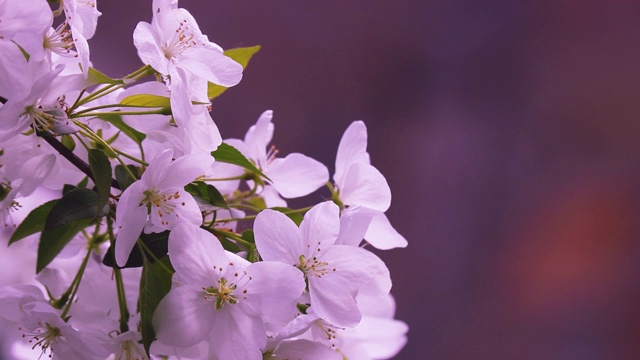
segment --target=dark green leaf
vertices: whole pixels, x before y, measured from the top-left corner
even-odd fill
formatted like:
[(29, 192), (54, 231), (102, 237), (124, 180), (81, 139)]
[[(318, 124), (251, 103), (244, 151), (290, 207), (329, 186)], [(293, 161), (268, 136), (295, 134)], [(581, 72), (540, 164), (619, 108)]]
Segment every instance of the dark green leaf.
[[(125, 264), (125, 265), (120, 268), (131, 268), (143, 266), (143, 260), (145, 257), (149, 259), (149, 261), (153, 262), (155, 258), (161, 258), (168, 253), (168, 237), (170, 233), (168, 230), (160, 233), (141, 234), (139, 238), (149, 250), (151, 254), (145, 253), (144, 257), (139, 246), (134, 246)], [(107, 251), (103, 260), (103, 265), (110, 267), (117, 267), (115, 266), (113, 245)]]
[(250, 243), (255, 243), (254, 237), (254, 233), (252, 229), (245, 229), (241, 235), (241, 238), (246, 241)]
[(98, 196), (96, 205), (98, 209), (102, 209), (107, 203), (109, 197), (111, 186), (112, 176), (111, 165), (106, 155), (101, 151), (97, 149), (90, 149), (88, 155), (90, 168), (94, 178), (94, 183), (95, 183)]
[(75, 149), (76, 145), (74, 139), (69, 135), (63, 135), (60, 140), (63, 145), (69, 150), (72, 151)]
[(63, 196), (70, 192), (71, 191), (77, 188), (77, 186), (70, 184), (65, 184), (63, 185), (62, 194)]
[(247, 260), (253, 263), (256, 262), (260, 261), (260, 256), (258, 252), (257, 248), (255, 244), (252, 244), (248, 250)]
[[(117, 165), (115, 168), (115, 176), (122, 192), (138, 179), (131, 178), (131, 176), (125, 169), (122, 165)], [(127, 165), (127, 166), (131, 172), (138, 177), (138, 169), (133, 165)]]
[(294, 212), (293, 209), (288, 208), (284, 207), (272, 207), (271, 209), (278, 211), (285, 214), (287, 216), (296, 223), (297, 226), (299, 226), (303, 219), (303, 215), (302, 214), (298, 212)]
[(134, 141), (139, 144), (146, 138), (146, 135), (129, 126), (123, 121), (121, 116), (116, 114), (102, 114), (97, 117), (113, 125)]
[(213, 186), (200, 181), (193, 183), (191, 183), (185, 186), (185, 190), (192, 195), (199, 197), (209, 204), (222, 208), (229, 209), (227, 204), (224, 198), (220, 192)]
[(91, 84), (114, 84), (125, 85), (124, 81), (121, 79), (113, 79), (101, 72), (90, 66), (87, 79)]
[(152, 324), (153, 315), (158, 305), (171, 288), (171, 278), (174, 272), (167, 255), (159, 260), (153, 263), (145, 260), (142, 271), (140, 283), (139, 303), (140, 317), (140, 329), (142, 337), (142, 342), (147, 353), (149, 356), (149, 350), (152, 343), (156, 337)]
[[(251, 47), (248, 47), (229, 49), (223, 52), (228, 56), (235, 61), (242, 65), (243, 68), (246, 68), (252, 56), (260, 50), (261, 46), (255, 46)], [(208, 82), (208, 96), (211, 101), (223, 93), (228, 89), (226, 87), (215, 84)]]
[(211, 153), (214, 158), (218, 161), (232, 164), (240, 166), (269, 180), (254, 164), (245, 157), (242, 153), (232, 146), (225, 143), (222, 143), (216, 150)]
[(86, 188), (88, 184), (89, 178), (85, 176), (77, 185), (78, 188)]
[(58, 227), (50, 229), (46, 228), (42, 231), (38, 248), (37, 266), (36, 271), (38, 273), (46, 267), (59, 253), (70, 240), (79, 232), (91, 224), (92, 219), (81, 219), (79, 220), (70, 221)]
[(109, 211), (109, 206), (103, 206), (98, 212), (97, 200), (98, 202), (98, 196), (96, 192), (88, 189), (76, 188), (63, 196), (54, 206), (51, 210), (47, 218), (45, 225), (45, 229), (53, 229), (74, 220), (83, 219), (93, 219), (97, 217), (106, 215)]
[(170, 99), (167, 97), (149, 94), (135, 94), (127, 97), (121, 100), (120, 104), (126, 107), (127, 105), (131, 106), (140, 107), (161, 108), (165, 108), (170, 109)]
[(22, 239), (28, 236), (44, 230), (45, 225), (48, 214), (57, 202), (59, 200), (52, 200), (41, 205), (30, 212), (16, 229), (11, 237), (9, 241), (9, 245)]

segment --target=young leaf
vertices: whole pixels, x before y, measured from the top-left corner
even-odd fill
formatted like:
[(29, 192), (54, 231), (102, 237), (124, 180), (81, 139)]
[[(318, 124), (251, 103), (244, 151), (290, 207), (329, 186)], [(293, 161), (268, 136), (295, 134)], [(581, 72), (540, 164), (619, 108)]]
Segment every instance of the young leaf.
[(213, 186), (200, 181), (193, 183), (191, 183), (185, 186), (185, 190), (192, 195), (197, 196), (201, 198), (209, 204), (222, 208), (229, 209), (227, 204), (224, 198), (220, 192)]
[(37, 264), (36, 273), (38, 273), (46, 267), (59, 253), (70, 240), (79, 232), (91, 224), (92, 219), (80, 219), (67, 222), (63, 225), (50, 229), (45, 228), (41, 234), (38, 249)]
[(98, 84), (118, 84), (123, 85), (126, 83), (121, 79), (113, 79), (101, 72), (92, 67), (89, 67), (88, 75), (87, 80), (91, 85)]
[(97, 117), (113, 125), (138, 144), (139, 144), (146, 138), (145, 134), (140, 132), (126, 124), (122, 119), (121, 115), (111, 114), (102, 114)]
[[(237, 62), (242, 65), (243, 68), (246, 68), (251, 58), (255, 54), (262, 48), (258, 44), (258, 46), (239, 48), (229, 49), (223, 52), (228, 56)], [(208, 96), (210, 101), (219, 96), (227, 90), (227, 88), (219, 85), (208, 82)]]
[(165, 256), (153, 263), (145, 259), (143, 266), (140, 283), (139, 303), (140, 317), (140, 329), (142, 337), (142, 342), (148, 356), (150, 347), (156, 336), (152, 324), (153, 315), (158, 305), (162, 299), (171, 290), (171, 278), (174, 272), (168, 257), (169, 256)]
[(137, 94), (126, 97), (121, 100), (120, 104), (126, 107), (127, 105), (131, 106), (140, 107), (161, 108), (165, 108), (170, 109), (170, 99), (167, 97), (157, 95), (147, 94)]
[(60, 141), (68, 150), (72, 151), (75, 149), (76, 145), (74, 140), (71, 136), (67, 134), (68, 135), (62, 135), (60, 139)]
[(8, 245), (18, 241), (28, 236), (44, 230), (45, 225), (48, 214), (57, 202), (59, 200), (52, 200), (41, 205), (30, 212), (16, 229), (10, 239)]
[(98, 196), (96, 205), (97, 209), (102, 209), (107, 203), (109, 197), (111, 186), (112, 176), (111, 165), (106, 155), (101, 151), (97, 149), (90, 149), (88, 155), (90, 168), (92, 173), (94, 176), (94, 182), (96, 186)]
[(260, 170), (239, 151), (234, 147), (223, 142), (216, 150), (210, 154), (218, 161), (232, 164), (240, 166), (269, 180)]
[[(132, 179), (131, 176), (125, 169), (122, 165), (117, 165), (115, 169), (115, 176), (121, 190), (123, 191), (127, 188), (134, 182), (138, 179)], [(138, 169), (133, 165), (127, 165), (128, 169), (135, 175), (139, 177), (138, 174)]]
[(76, 188), (63, 196), (53, 207), (47, 217), (44, 229), (53, 229), (75, 220), (82, 219), (93, 219), (97, 217), (106, 215), (109, 211), (109, 207), (106, 205), (98, 209), (98, 194), (94, 191), (82, 188)]

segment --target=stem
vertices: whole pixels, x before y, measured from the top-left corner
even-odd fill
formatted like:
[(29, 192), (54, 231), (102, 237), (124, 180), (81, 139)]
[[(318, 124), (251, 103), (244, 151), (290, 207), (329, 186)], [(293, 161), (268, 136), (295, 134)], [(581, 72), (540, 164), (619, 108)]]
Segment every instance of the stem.
[[(110, 84), (97, 90), (86, 97), (76, 102), (70, 110), (72, 110), (79, 106), (80, 106), (98, 98), (106, 95), (122, 87), (131, 83), (131, 81), (126, 84)], [(149, 72), (154, 70), (148, 65), (144, 65), (144, 66), (124, 77), (123, 79), (136, 80), (144, 76)]]
[(157, 108), (157, 106), (132, 105), (114, 104), (109, 104), (107, 105), (102, 105), (84, 109), (80, 111), (76, 112), (71, 115), (71, 117), (77, 117), (77, 115), (82, 114), (88, 113), (92, 111), (108, 108)]
[(83, 275), (87, 265), (88, 261), (93, 250), (93, 238), (89, 242), (89, 249), (86, 255), (83, 260), (80, 268), (76, 276), (72, 282), (72, 287), (73, 289), (65, 307), (61, 315), (61, 318), (65, 318), (70, 308), (74, 298), (77, 293)]
[(147, 246), (144, 242), (139, 239), (137, 241), (137, 245), (141, 248), (143, 256), (151, 255), (155, 262), (159, 263), (161, 267), (165, 270), (170, 274), (173, 274), (173, 272), (163, 264)]
[[(41, 131), (36, 134), (41, 137), (64, 157), (91, 179), (95, 181), (94, 177), (88, 164), (78, 157), (71, 151), (67, 148), (58, 140), (50, 133), (45, 131)], [(112, 179), (111, 186), (116, 189), (120, 189), (120, 188), (116, 180)]]
[(245, 178), (244, 174), (240, 176), (239, 176), (223, 178), (203, 178), (197, 180), (199, 181), (227, 181), (238, 180), (242, 180)]
[(167, 111), (163, 109), (148, 111), (122, 111), (100, 112), (95, 112), (83, 113), (79, 112), (69, 116), (70, 118), (91, 117), (97, 117), (101, 115), (151, 115), (156, 114), (163, 115), (167, 115)]
[(73, 121), (76, 125), (86, 132), (86, 136), (101, 144), (109, 150), (116, 154), (115, 158), (124, 168), (128, 174), (134, 181), (138, 180), (119, 156), (117, 156), (118, 153), (105, 141), (90, 128), (84, 124), (78, 121)]
[[(120, 316), (119, 320), (120, 326), (120, 332), (123, 333), (129, 330), (128, 321), (130, 316), (127, 305), (126, 300), (126, 294), (124, 290), (124, 286), (122, 278), (121, 270), (117, 267), (113, 267), (114, 271), (117, 291)], [(115, 237), (113, 231), (113, 221), (111, 217), (107, 217), (108, 234), (111, 241), (111, 245), (114, 246), (115, 242)]]
[(238, 242), (245, 246), (247, 249), (253, 245), (253, 244), (244, 239), (243, 239), (238, 235), (236, 233), (223, 230), (219, 229), (212, 228), (210, 230), (214, 235), (219, 236), (227, 237), (228, 238)]

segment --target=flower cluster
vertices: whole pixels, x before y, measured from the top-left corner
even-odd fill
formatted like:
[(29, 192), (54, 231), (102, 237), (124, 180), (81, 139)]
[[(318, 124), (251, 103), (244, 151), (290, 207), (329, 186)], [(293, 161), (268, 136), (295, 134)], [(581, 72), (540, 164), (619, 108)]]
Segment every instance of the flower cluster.
[[(88, 43), (95, 32), (100, 14), (93, 0), (0, 0), (0, 219), (4, 249), (0, 253), (0, 348), (13, 358), (96, 359), (386, 359), (394, 356), (406, 343), (407, 324), (394, 319), (395, 304), (390, 294), (391, 278), (385, 263), (366, 246), (384, 250), (407, 246), (406, 240), (392, 227), (384, 213), (390, 207), (391, 193), (384, 176), (370, 163), (365, 123), (356, 120), (347, 128), (338, 147), (333, 177), (322, 163), (298, 152), (282, 156), (271, 143), (274, 130), (272, 111), (265, 111), (242, 139), (223, 139), (210, 114), (210, 102), (241, 81), (244, 69), (260, 46), (224, 50), (201, 32), (194, 17), (174, 0), (153, 0), (151, 22), (139, 22), (132, 36), (143, 66), (123, 78), (113, 79), (92, 67)], [(326, 186), (327, 200), (299, 209), (288, 207), (288, 199), (305, 197)]]

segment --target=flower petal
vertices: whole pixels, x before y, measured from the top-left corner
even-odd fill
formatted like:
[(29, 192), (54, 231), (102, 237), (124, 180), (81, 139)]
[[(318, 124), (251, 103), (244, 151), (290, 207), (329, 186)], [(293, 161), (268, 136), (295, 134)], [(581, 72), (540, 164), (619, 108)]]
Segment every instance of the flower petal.
[(383, 212), (389, 208), (391, 201), (391, 192), (384, 176), (373, 166), (363, 163), (354, 163), (349, 169), (345, 177), (345, 181), (339, 189), (340, 193), (340, 198), (345, 205), (358, 205)]
[(176, 271), (186, 283), (195, 286), (213, 286), (219, 277), (219, 273), (215, 272), (213, 266), (222, 267), (227, 265), (228, 261), (223, 248), (218, 240), (210, 233), (196, 226), (184, 224), (178, 226), (169, 234), (168, 245), (168, 251), (172, 265)]
[(118, 232), (115, 243), (115, 258), (117, 266), (124, 266), (133, 248), (143, 229), (148, 217), (146, 206), (138, 206), (134, 211), (126, 214), (126, 219), (120, 221), (124, 221), (124, 222), (121, 228)]
[(320, 246), (324, 248), (333, 245), (337, 238), (340, 229), (339, 210), (338, 206), (331, 201), (325, 201), (315, 206), (305, 214), (304, 218), (300, 225), (300, 233), (305, 244), (311, 244), (310, 250), (313, 250)]
[(336, 168), (334, 176), (334, 180), (338, 186), (344, 186), (344, 178), (350, 166), (355, 163), (363, 163), (370, 164), (370, 160), (369, 155), (366, 150), (367, 146), (367, 130), (363, 121), (353, 121), (343, 135), (339, 144), (336, 159)]
[(304, 253), (302, 240), (299, 233), (299, 230), (295, 223), (285, 215), (275, 210), (266, 209), (259, 213), (256, 218), (254, 224), (254, 235), (257, 248), (263, 259), (273, 261), (277, 261), (293, 265), (297, 264), (299, 260), (299, 256)]
[(214, 305), (209, 301), (205, 300), (202, 289), (194, 286), (184, 285), (172, 289), (161, 301), (155, 311), (153, 316), (152, 323), (158, 340), (167, 345), (183, 347), (193, 345), (203, 340), (210, 331), (213, 324), (211, 320), (217, 315)]
[(329, 180), (328, 168), (316, 160), (299, 153), (292, 153), (284, 158), (274, 159), (265, 172), (265, 175), (270, 178), (275, 189), (285, 198), (295, 198), (307, 195), (321, 187)]
[(378, 213), (372, 220), (367, 230), (365, 237), (366, 240), (377, 249), (386, 250), (396, 248), (405, 248), (408, 244), (407, 240), (393, 228), (388, 219), (384, 213)]

